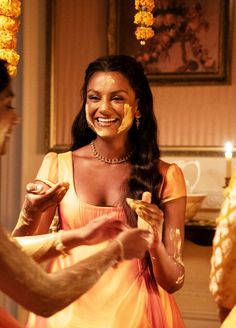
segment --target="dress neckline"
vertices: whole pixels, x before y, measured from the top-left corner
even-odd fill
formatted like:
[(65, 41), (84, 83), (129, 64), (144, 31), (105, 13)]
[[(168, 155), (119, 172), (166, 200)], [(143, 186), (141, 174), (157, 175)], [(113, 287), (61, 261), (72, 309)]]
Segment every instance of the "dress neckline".
[(70, 174), (71, 178), (71, 190), (73, 190), (73, 192), (76, 198), (82, 206), (87, 207), (104, 209), (108, 210), (112, 210), (116, 209), (124, 211), (122, 206), (108, 206), (96, 205), (85, 202), (80, 200), (80, 199), (77, 193), (75, 185), (74, 174), (74, 168), (73, 155), (72, 151), (68, 151), (69, 159), (70, 159), (69, 168), (71, 170)]

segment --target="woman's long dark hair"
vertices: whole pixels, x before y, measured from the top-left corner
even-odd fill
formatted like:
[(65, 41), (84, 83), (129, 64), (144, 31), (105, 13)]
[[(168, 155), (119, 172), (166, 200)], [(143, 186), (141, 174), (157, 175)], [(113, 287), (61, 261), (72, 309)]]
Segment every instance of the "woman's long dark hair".
[[(137, 216), (135, 212), (130, 209), (125, 200), (125, 197), (130, 197), (134, 199), (141, 199), (143, 191), (149, 191), (152, 195), (152, 202), (160, 206), (160, 201), (158, 197), (158, 193), (162, 178), (158, 169), (160, 156), (160, 152), (157, 141), (157, 123), (154, 115), (153, 106), (153, 99), (151, 90), (143, 69), (142, 65), (133, 58), (129, 56), (119, 55), (100, 57), (89, 65), (86, 69), (84, 83), (82, 89), (82, 98), (83, 100), (80, 112), (76, 117), (72, 126), (72, 138), (73, 142), (71, 148), (72, 151), (89, 144), (92, 140), (96, 138), (96, 134), (92, 130), (87, 124), (85, 111), (87, 88), (90, 79), (95, 72), (118, 72), (125, 76), (134, 90), (138, 104), (138, 109), (141, 113), (140, 124), (138, 131), (134, 122), (129, 132), (129, 139), (133, 155), (130, 160), (132, 166), (132, 170), (129, 178), (126, 184), (126, 190), (123, 201), (123, 205), (126, 215), (128, 223), (132, 226), (137, 226)], [(143, 262), (144, 268), (148, 268), (150, 273), (154, 288), (156, 285), (149, 253), (148, 251)]]
[(11, 79), (7, 69), (7, 62), (4, 60), (0, 59), (0, 92), (1, 92), (7, 87), (10, 82)]
[[(85, 111), (87, 88), (90, 79), (95, 72), (118, 72), (127, 78), (136, 95), (136, 99), (138, 99), (138, 108), (141, 114), (140, 125), (138, 131), (134, 122), (129, 132), (129, 139), (133, 154), (130, 160), (133, 167), (131, 174), (127, 183), (127, 189), (125, 197), (130, 197), (136, 199), (141, 199), (143, 191), (149, 191), (152, 195), (152, 202), (159, 206), (158, 191), (161, 180), (161, 176), (158, 169), (158, 164), (160, 156), (160, 152), (157, 142), (157, 125), (153, 110), (153, 99), (150, 87), (144, 72), (142, 65), (133, 58), (129, 56), (119, 55), (113, 55), (111, 56), (101, 57), (88, 65), (85, 74), (84, 84), (82, 90), (82, 98), (83, 100), (81, 109), (74, 121), (72, 128), (72, 136), (73, 142), (71, 148), (72, 151), (90, 143), (97, 136), (87, 124)], [(124, 201), (124, 208), (126, 212), (128, 223), (132, 226), (137, 226), (137, 218)]]

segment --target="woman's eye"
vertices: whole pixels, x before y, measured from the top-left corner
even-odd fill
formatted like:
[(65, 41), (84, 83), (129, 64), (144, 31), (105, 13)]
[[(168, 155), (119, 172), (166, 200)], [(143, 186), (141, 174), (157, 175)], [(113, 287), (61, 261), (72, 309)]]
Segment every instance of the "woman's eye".
[(95, 101), (99, 100), (99, 97), (95, 95), (89, 95), (86, 97), (90, 100)]
[(125, 99), (123, 97), (119, 96), (114, 96), (112, 99), (112, 100), (116, 101), (120, 102), (118, 101), (122, 101)]

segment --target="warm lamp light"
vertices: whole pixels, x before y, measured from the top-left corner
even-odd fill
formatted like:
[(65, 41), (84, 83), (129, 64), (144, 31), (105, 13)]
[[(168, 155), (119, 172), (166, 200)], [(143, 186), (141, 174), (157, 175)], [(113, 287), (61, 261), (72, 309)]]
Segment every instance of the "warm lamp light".
[(228, 141), (227, 141), (224, 148), (225, 150), (226, 167), (226, 177), (225, 175), (226, 182), (226, 186), (227, 186), (229, 181), (231, 177), (232, 165), (232, 156), (233, 146), (232, 142)]

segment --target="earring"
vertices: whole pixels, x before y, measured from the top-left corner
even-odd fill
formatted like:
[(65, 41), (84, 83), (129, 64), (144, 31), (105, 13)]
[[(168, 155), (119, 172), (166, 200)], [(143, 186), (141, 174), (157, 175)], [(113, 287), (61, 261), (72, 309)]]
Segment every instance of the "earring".
[(135, 120), (137, 130), (139, 130), (140, 124), (140, 122), (139, 117), (137, 117), (135, 118), (136, 122)]

